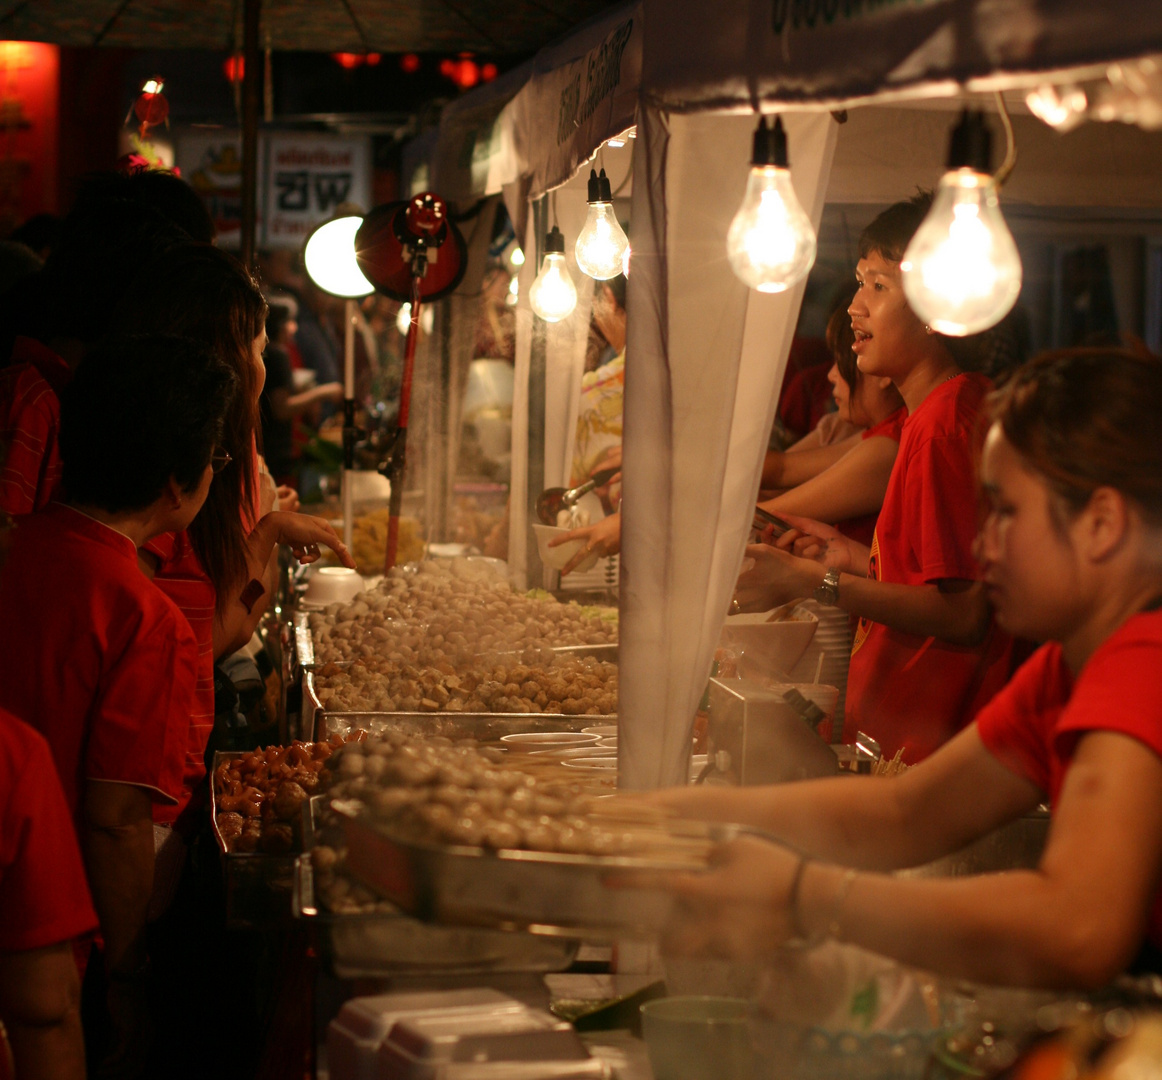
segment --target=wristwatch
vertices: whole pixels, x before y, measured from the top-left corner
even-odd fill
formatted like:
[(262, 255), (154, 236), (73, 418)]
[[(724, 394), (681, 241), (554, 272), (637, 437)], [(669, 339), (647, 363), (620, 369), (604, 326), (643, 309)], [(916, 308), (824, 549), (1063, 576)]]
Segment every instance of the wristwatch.
[(837, 606), (839, 599), (840, 570), (833, 568), (829, 568), (824, 575), (823, 582), (814, 589), (814, 599), (819, 603), (826, 606)]

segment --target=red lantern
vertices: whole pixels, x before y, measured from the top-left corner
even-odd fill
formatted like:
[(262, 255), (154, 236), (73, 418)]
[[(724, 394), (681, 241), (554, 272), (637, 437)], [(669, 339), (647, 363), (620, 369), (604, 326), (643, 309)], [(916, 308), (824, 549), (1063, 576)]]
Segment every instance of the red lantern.
[(338, 52), (330, 54), (333, 60), (346, 70), (351, 70), (362, 65), (364, 61), (363, 54), (346, 52)]
[(245, 65), (244, 56), (239, 54), (229, 56), (224, 62), (222, 66), (223, 73), (229, 82), (234, 83), (239, 83), (243, 81), (244, 77)]
[(492, 63), (485, 63), (480, 70), (480, 74), (482, 81), (488, 82), (494, 80), (498, 74), (498, 69), (496, 65)]
[(133, 111), (140, 123), (139, 134), (144, 139), (149, 128), (164, 123), (168, 117), (169, 105), (162, 92), (165, 81), (158, 76), (145, 82), (142, 89), (134, 103)]
[(400, 67), (406, 73), (411, 74), (417, 72), (421, 66), (421, 58), (416, 53), (408, 53), (400, 57)]

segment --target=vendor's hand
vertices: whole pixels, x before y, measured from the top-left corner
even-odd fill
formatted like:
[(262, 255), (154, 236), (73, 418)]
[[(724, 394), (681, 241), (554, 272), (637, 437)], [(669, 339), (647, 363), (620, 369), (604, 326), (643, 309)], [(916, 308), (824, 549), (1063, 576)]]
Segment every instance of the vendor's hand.
[(277, 510), (284, 512), (296, 512), (300, 506), (300, 501), (296, 490), (288, 485), (279, 485), (276, 492), (277, 502)]
[(751, 564), (739, 575), (729, 614), (766, 611), (791, 601), (810, 597), (815, 587), (823, 582), (823, 570), (817, 563), (765, 544), (756, 544), (747, 546), (746, 554)]
[(565, 565), (560, 572), (563, 577), (569, 573), (595, 552), (601, 557), (607, 557), (618, 553), (620, 548), (620, 514), (612, 514), (594, 524), (575, 529), (562, 536), (553, 539), (548, 542), (548, 547), (555, 547), (572, 541), (583, 540), (584, 544), (578, 551)]
[(625, 874), (606, 879), (607, 886), (658, 889), (672, 893), (677, 898), (662, 936), (662, 952), (671, 955), (705, 956), (751, 961), (772, 953), (794, 935), (793, 916), (789, 906), (791, 886), (798, 863), (798, 856), (777, 844), (746, 835), (714, 848), (708, 871), (699, 873), (649, 872)]
[(786, 522), (794, 527), (775, 539), (773, 528), (763, 529), (764, 542), (772, 544), (780, 550), (788, 551), (799, 557), (816, 561), (829, 568), (836, 568), (842, 572), (866, 574), (868, 553), (866, 548), (845, 536), (832, 526), (808, 518), (786, 514), (779, 514)]
[(320, 556), (320, 545), (325, 545), (335, 552), (344, 566), (354, 570), (357, 566), (342, 540), (329, 523), (320, 518), (302, 514), (276, 511), (263, 518), (261, 526), (273, 527), (276, 531), (277, 543), (289, 546), (297, 561), (305, 564), (315, 562)]
[(312, 392), (316, 401), (323, 401), (337, 403), (344, 401), (344, 385), (340, 382), (333, 382), (319, 385), (314, 388)]

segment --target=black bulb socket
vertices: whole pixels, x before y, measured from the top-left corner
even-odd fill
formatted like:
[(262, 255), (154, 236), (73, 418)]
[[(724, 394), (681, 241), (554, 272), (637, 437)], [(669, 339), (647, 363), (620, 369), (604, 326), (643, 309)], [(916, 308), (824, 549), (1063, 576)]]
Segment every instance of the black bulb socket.
[(588, 196), (587, 200), (589, 203), (602, 202), (608, 203), (612, 201), (611, 185), (603, 167), (599, 175), (596, 170), (591, 168), (591, 173), (588, 183)]
[(983, 111), (966, 109), (962, 113), (959, 121), (950, 134), (947, 166), (949, 170), (968, 168), (976, 172), (986, 174), (990, 172), (992, 137), (986, 125)]
[(786, 133), (780, 117), (776, 115), (773, 126), (768, 126), (766, 116), (760, 118), (759, 125), (755, 132), (753, 140), (752, 167), (772, 166), (782, 168), (789, 168)]
[(544, 255), (555, 253), (564, 255), (565, 251), (564, 236), (555, 224), (545, 238)]

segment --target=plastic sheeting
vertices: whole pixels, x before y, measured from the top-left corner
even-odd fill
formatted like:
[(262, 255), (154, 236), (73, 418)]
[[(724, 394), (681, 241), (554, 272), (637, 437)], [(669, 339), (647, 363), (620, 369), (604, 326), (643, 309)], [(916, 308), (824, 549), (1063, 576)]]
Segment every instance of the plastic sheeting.
[[(633, 256), (628, 295), (621, 600), (619, 785), (634, 790), (686, 782), (692, 725), (740, 565), (760, 480), (762, 463), (802, 295), (802, 286), (775, 296), (748, 290), (733, 274), (726, 257), (726, 234), (745, 190), (754, 119), (708, 115), (668, 116), (647, 107), (639, 117), (634, 163)], [(818, 229), (838, 125), (826, 112), (785, 116), (794, 186), (804, 208)]]

